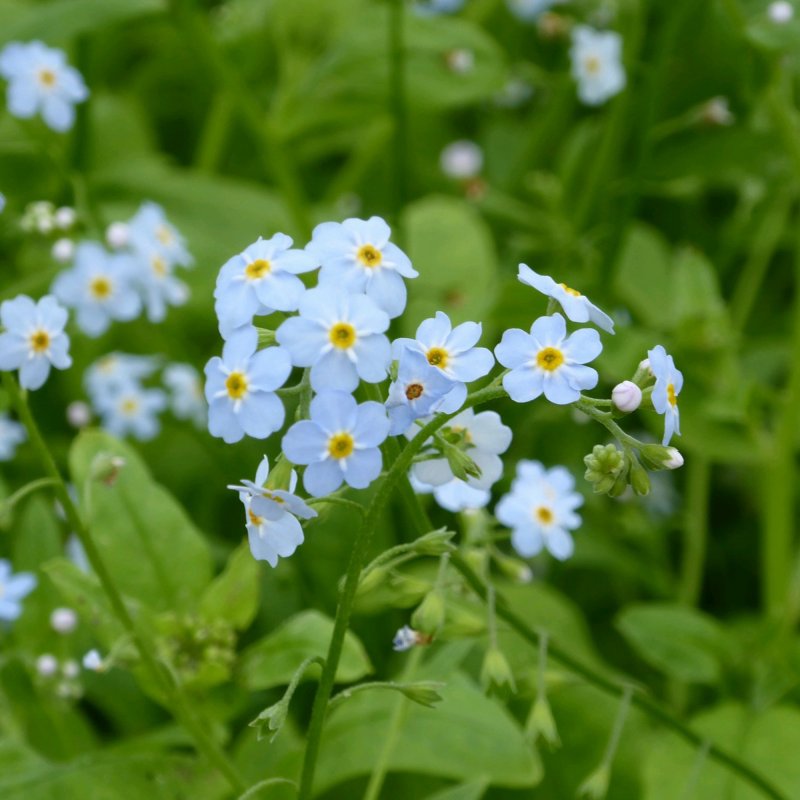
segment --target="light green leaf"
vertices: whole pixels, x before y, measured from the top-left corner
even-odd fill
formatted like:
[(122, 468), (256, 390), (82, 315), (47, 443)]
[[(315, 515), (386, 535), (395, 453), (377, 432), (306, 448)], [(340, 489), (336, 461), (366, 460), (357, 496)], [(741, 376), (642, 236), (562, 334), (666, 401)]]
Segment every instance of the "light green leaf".
[(476, 779), (476, 780), (465, 783), (440, 791), (428, 796), (425, 800), (480, 800), (485, 793), (489, 785), (489, 781), (485, 779)]
[(617, 618), (617, 627), (629, 643), (646, 662), (673, 678), (689, 682), (713, 684), (719, 680), (723, 663), (729, 651), (729, 642), (721, 626), (712, 618), (699, 611), (681, 606), (664, 604), (642, 604), (627, 607)]
[(206, 589), (200, 602), (200, 616), (210, 620), (219, 619), (226, 621), (238, 629), (245, 629), (252, 621), (257, 611), (259, 596), (259, 566), (250, 552), (249, 545), (245, 542), (232, 553), (224, 570)]
[[(308, 610), (294, 616), (276, 630), (247, 649), (242, 655), (239, 674), (239, 679), (247, 689), (258, 690), (288, 684), (300, 663), (307, 658), (316, 656), (325, 657), (333, 629), (333, 622), (330, 618), (315, 610)], [(348, 632), (345, 639), (341, 660), (337, 672), (337, 682), (351, 683), (372, 672), (372, 667), (362, 644), (352, 633)], [(307, 680), (319, 674), (319, 667), (313, 666), (307, 670), (303, 679)]]
[[(153, 481), (145, 464), (131, 447), (100, 431), (85, 431), (76, 439), (70, 452), (70, 471), (83, 499), (84, 518), (89, 520), (91, 535), (117, 586), (125, 594), (156, 610), (180, 611), (193, 609), (200, 595), (211, 580), (211, 562), (208, 546), (183, 509), (167, 491)], [(112, 486), (88, 478), (93, 458), (102, 453), (123, 457), (125, 464)]]

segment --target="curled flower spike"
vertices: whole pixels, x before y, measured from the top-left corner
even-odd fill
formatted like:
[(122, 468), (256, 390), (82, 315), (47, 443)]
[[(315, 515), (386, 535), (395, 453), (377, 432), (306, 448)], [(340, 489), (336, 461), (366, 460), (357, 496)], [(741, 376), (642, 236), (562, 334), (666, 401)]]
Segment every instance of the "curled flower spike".
[(680, 417), (678, 405), (678, 396), (683, 386), (683, 375), (675, 366), (673, 359), (660, 344), (648, 351), (648, 359), (651, 371), (655, 378), (655, 384), (652, 394), (652, 400), (653, 406), (658, 413), (664, 415), (665, 427), (662, 445), (668, 445), (674, 433), (680, 436)]
[(598, 381), (598, 373), (593, 369), (584, 365), (598, 356), (603, 349), (597, 331), (592, 329), (581, 329), (567, 336), (565, 319), (557, 313), (550, 316), (541, 317), (534, 322), (529, 334), (519, 329), (506, 330), (495, 351), (498, 361), (511, 370), (503, 379), (503, 385), (514, 402), (528, 402), (544, 394), (549, 401), (561, 405), (578, 401), (582, 390), (594, 388)]
[(574, 322), (581, 323), (591, 322), (600, 328), (610, 333), (614, 334), (614, 324), (612, 319), (604, 312), (595, 305), (584, 295), (563, 283), (557, 283), (551, 276), (540, 275), (524, 264), (519, 264), (518, 280), (528, 285), (559, 303), (568, 319)]

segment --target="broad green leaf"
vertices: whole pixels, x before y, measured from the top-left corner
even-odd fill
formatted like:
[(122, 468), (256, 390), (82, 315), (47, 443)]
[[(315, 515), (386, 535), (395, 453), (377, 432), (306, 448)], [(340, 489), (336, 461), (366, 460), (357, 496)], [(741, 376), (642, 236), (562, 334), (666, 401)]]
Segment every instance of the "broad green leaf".
[[(487, 780), (494, 785), (515, 788), (532, 787), (540, 780), (542, 772), (538, 757), (516, 722), (503, 707), (488, 698), (464, 675), (455, 672), (441, 691), (444, 701), (434, 709), (423, 708), (409, 702), (388, 763), (389, 770), (438, 776), (463, 781)], [(369, 774), (383, 749), (397, 702), (396, 698), (370, 693), (354, 697), (328, 720), (323, 737), (316, 788), (319, 793), (356, 776)]]
[(141, 16), (161, 12), (166, 8), (165, 0), (58, 0), (58, 2), (36, 3), (16, 3), (0, 10), (0, 45), (10, 41), (19, 40), (41, 39), (50, 43), (97, 30)]
[(673, 678), (689, 682), (711, 684), (717, 683), (730, 646), (724, 630), (715, 620), (699, 611), (681, 606), (664, 604), (642, 604), (627, 607), (617, 618), (618, 629), (643, 660)]
[[(308, 610), (294, 616), (276, 630), (247, 649), (242, 655), (239, 674), (240, 681), (247, 689), (258, 690), (288, 684), (297, 668), (304, 659), (315, 656), (325, 657), (333, 629), (333, 621), (318, 611)], [(372, 667), (362, 644), (352, 633), (347, 632), (341, 659), (337, 672), (337, 682), (352, 683), (372, 672)], [(308, 680), (318, 673), (319, 668), (313, 665), (305, 673), (304, 680)]]
[[(704, 738), (727, 749), (767, 779), (787, 798), (800, 797), (800, 711), (793, 707), (779, 706), (760, 713), (733, 703), (725, 703), (699, 715), (692, 722), (692, 728)], [(644, 800), (671, 800), (684, 796), (699, 762), (699, 748), (693, 748), (675, 735), (662, 731), (648, 754), (644, 771)], [(698, 798), (724, 798), (728, 800), (760, 800), (766, 795), (706, 756), (703, 761), (691, 796)]]
[[(175, 612), (192, 609), (211, 579), (211, 561), (207, 544), (184, 510), (167, 491), (153, 481), (145, 464), (131, 447), (103, 432), (91, 430), (83, 432), (75, 441), (70, 453), (70, 471), (83, 499), (84, 518), (88, 519), (92, 537), (117, 586), (122, 592), (152, 609)], [(126, 462), (112, 486), (88, 479), (93, 458), (102, 453), (121, 456)]]
[(406, 249), (420, 276), (409, 284), (409, 304), (403, 319), (403, 328), (411, 336), (422, 319), (433, 316), (437, 310), (445, 310), (455, 323), (470, 319), (481, 319), (491, 306), (496, 288), (497, 258), (491, 234), (485, 222), (474, 208), (463, 199), (441, 196), (428, 196), (409, 205), (404, 212), (404, 229), (406, 233)]
[(425, 800), (480, 800), (484, 795), (489, 785), (489, 781), (481, 778), (450, 788), (440, 791), (428, 796)]
[(200, 616), (210, 620), (223, 619), (238, 629), (245, 629), (252, 621), (257, 611), (259, 596), (259, 565), (252, 556), (249, 545), (245, 542), (232, 553), (224, 570), (206, 589), (200, 602)]

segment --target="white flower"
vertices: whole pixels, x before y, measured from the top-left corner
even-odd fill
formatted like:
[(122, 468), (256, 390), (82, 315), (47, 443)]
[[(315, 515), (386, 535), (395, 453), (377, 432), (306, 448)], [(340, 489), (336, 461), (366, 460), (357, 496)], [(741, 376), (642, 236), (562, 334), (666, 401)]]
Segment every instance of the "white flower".
[(59, 662), (55, 656), (49, 653), (44, 653), (37, 658), (35, 665), (36, 671), (41, 677), (46, 678), (52, 677), (57, 673), (59, 666)]
[(117, 221), (110, 224), (106, 230), (105, 239), (110, 248), (117, 250), (127, 246), (130, 239), (129, 227), (126, 223)]
[(71, 608), (57, 608), (50, 614), (50, 624), (54, 631), (60, 634), (65, 635), (73, 632), (77, 625), (78, 621), (77, 614)]
[(203, 385), (199, 372), (190, 365), (181, 363), (175, 363), (167, 366), (163, 373), (163, 381), (170, 394), (170, 406), (173, 413), (178, 419), (191, 420), (200, 427), (205, 425), (207, 414), (207, 407), (203, 390)]
[(570, 53), (572, 65), (572, 74), (578, 84), (578, 94), (581, 101), (588, 105), (599, 105), (620, 92), (626, 86), (626, 75), (621, 61), (622, 37), (616, 32), (599, 32), (587, 26), (579, 25), (573, 29)]
[(794, 16), (794, 6), (787, 0), (777, 0), (769, 5), (768, 10), (768, 15), (771, 21), (777, 24), (784, 24), (792, 20)]
[(106, 669), (106, 665), (97, 649), (91, 649), (82, 657), (82, 664), (85, 669), (97, 672), (101, 672)]
[(73, 259), (75, 252), (75, 246), (73, 241), (65, 236), (55, 241), (51, 249), (51, 254), (55, 261), (62, 263), (67, 263)]
[(68, 207), (59, 207), (54, 214), (54, 221), (56, 226), (62, 230), (67, 230), (74, 226), (77, 220), (77, 214), (74, 208)]
[(72, 427), (79, 429), (86, 427), (91, 421), (92, 416), (90, 407), (85, 402), (79, 401), (74, 401), (67, 406), (66, 413), (67, 420)]
[(443, 172), (447, 177), (458, 180), (467, 180), (475, 177), (480, 173), (483, 166), (483, 151), (475, 142), (467, 140), (459, 140), (451, 143), (442, 150), (440, 157), (440, 166)]

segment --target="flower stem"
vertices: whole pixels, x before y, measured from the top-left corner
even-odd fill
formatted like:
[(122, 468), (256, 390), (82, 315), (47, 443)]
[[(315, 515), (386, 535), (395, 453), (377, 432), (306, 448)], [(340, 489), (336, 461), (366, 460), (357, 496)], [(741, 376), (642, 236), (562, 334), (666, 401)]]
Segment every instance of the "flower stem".
[(20, 419), (27, 429), (31, 444), (54, 487), (55, 493), (64, 510), (68, 523), (79, 539), (115, 615), (130, 636), (145, 667), (164, 696), (168, 706), (194, 739), (198, 752), (221, 772), (234, 790), (239, 793), (247, 790), (247, 785), (225, 753), (209, 735), (204, 726), (196, 717), (188, 701), (167, 671), (159, 664), (158, 657), (152, 644), (135, 623), (68, 491), (67, 486), (41, 434), (28, 404), (25, 394), (10, 373), (3, 373), (4, 384)]
[(682, 604), (693, 606), (697, 605), (701, 590), (708, 535), (708, 520), (711, 465), (707, 459), (698, 454), (690, 460), (687, 466), (687, 480), (686, 513), (683, 528), (684, 534), (682, 567), (678, 598)]

